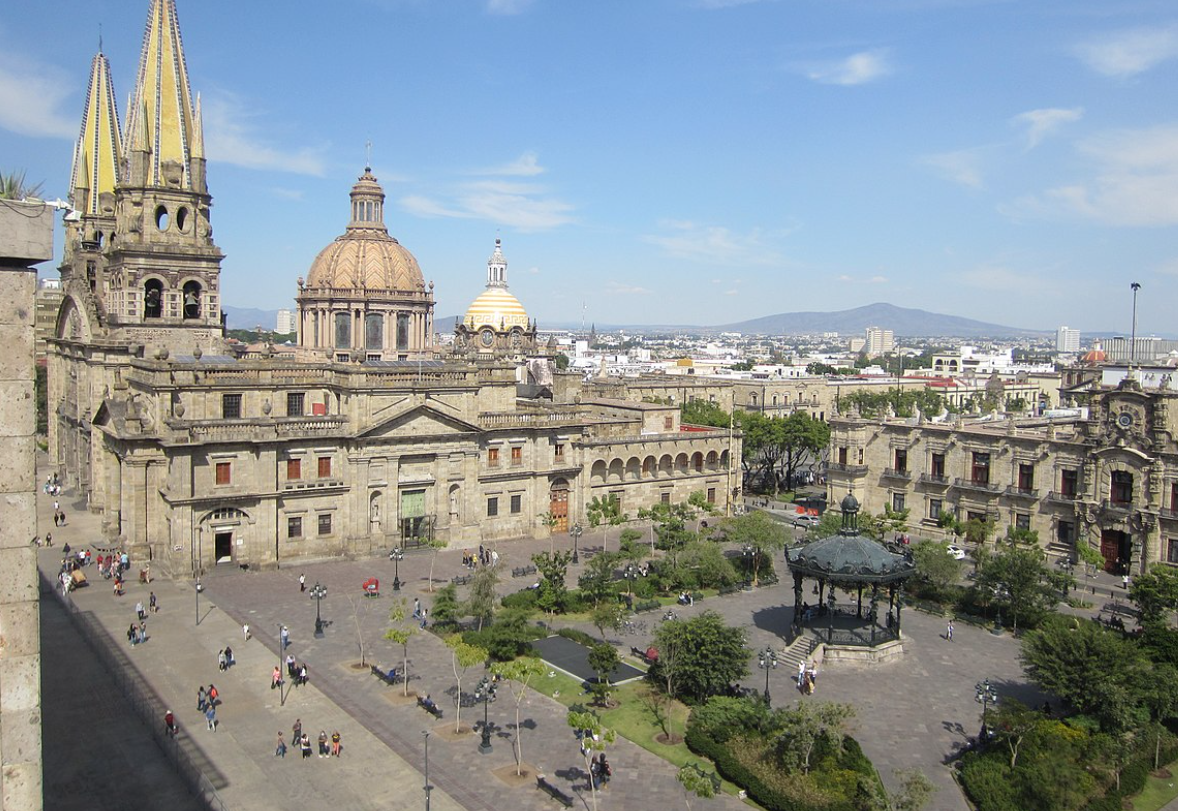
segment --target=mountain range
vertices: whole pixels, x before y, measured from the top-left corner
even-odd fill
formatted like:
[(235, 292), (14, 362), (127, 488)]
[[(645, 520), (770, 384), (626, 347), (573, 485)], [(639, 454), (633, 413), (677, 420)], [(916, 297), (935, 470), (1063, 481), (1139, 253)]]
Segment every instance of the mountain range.
[[(1049, 331), (1011, 327), (917, 309), (900, 307), (885, 303), (877, 303), (842, 311), (781, 313), (717, 326), (679, 325), (624, 325), (596, 324), (597, 331), (659, 332), (672, 331), (701, 333), (738, 332), (745, 334), (796, 335), (836, 332), (842, 335), (861, 334), (868, 327), (890, 328), (897, 337), (936, 337), (989, 338), (1034, 337), (1049, 335)], [(278, 311), (224, 306), (229, 329), (252, 329), (260, 325), (267, 329), (273, 329)], [(452, 331), (456, 316), (435, 318), (436, 330)], [(580, 330), (581, 323), (542, 323), (542, 328)]]

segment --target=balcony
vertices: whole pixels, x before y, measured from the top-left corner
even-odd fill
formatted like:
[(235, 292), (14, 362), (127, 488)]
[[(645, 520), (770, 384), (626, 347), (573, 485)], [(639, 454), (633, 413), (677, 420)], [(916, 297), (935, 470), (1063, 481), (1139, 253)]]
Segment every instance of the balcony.
[(1058, 491), (1049, 491), (1046, 497), (1046, 501), (1057, 503), (1071, 505), (1079, 499), (1080, 495), (1076, 493), (1065, 493)]
[(883, 478), (890, 478), (904, 480), (906, 481), (911, 479), (910, 471), (893, 468), (885, 468), (882, 474)]
[(1023, 488), (1012, 485), (1007, 487), (1005, 491), (1007, 496), (1018, 498), (1034, 499), (1038, 499), (1038, 490), (1035, 488)]
[(868, 468), (866, 465), (853, 465), (838, 463), (827, 463), (827, 469), (828, 473), (843, 473), (849, 475), (857, 476), (866, 475)]
[(922, 473), (918, 481), (922, 484), (944, 487), (949, 486), (950, 482), (948, 478), (944, 476), (936, 475), (929, 473)]
[(1133, 506), (1131, 502), (1123, 501), (1114, 501), (1110, 499), (1103, 499), (1101, 507), (1103, 512), (1115, 516), (1128, 517), (1133, 510)]
[(1001, 490), (1000, 486), (988, 480), (959, 478), (954, 479), (954, 486), (961, 489), (971, 490), (989, 494), (998, 494)]

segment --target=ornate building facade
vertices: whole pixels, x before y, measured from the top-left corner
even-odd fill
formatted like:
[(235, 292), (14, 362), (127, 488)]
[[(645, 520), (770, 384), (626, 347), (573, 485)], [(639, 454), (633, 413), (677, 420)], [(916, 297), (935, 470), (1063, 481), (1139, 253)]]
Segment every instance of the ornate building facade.
[(876, 513), (887, 507), (910, 510), (909, 525), (933, 533), (943, 512), (952, 512), (958, 519), (991, 518), (1001, 536), (1007, 526), (1036, 531), (1046, 551), (1074, 559), (1077, 546), (1084, 543), (1101, 551), (1108, 571), (1138, 573), (1157, 561), (1178, 564), (1178, 447), (1173, 436), (1178, 413), (1178, 395), (1168, 379), (1121, 367), (1093, 378), (1087, 389), (1087, 408), (1061, 417), (1016, 418), (1012, 413), (1003, 420), (927, 423), (921, 419), (864, 419), (853, 415), (834, 418), (828, 469), (828, 498), (836, 499), (851, 491)]
[(554, 372), (550, 348), (537, 346), (535, 324), (506, 288), (506, 264), (498, 242), (488, 267), (488, 285), (458, 328), (458, 352), (446, 356), (432, 346), (433, 297), (415, 258), (384, 228), (383, 190), (367, 168), (351, 190), (351, 214), (345, 233), (320, 252), (298, 290), (300, 351), (291, 357), (232, 355), (223, 341), (218, 293), (221, 254), (212, 242), (198, 99), (192, 104), (173, 0), (152, 0), (128, 138), (122, 138), (105, 56), (97, 57), (75, 162), (74, 204), (82, 218), (68, 226), (62, 273), (65, 295), (50, 358), (50, 456), (68, 483), (83, 489), (112, 541), (177, 576), (224, 564), (268, 567), (303, 558), (371, 554), (428, 539), (467, 546), (566, 531), (594, 497), (615, 496), (630, 515), (658, 501), (679, 502), (700, 491), (722, 511), (730, 503), (732, 471), (740, 469), (739, 445), (727, 430), (683, 430), (677, 407), (584, 395), (578, 375)]

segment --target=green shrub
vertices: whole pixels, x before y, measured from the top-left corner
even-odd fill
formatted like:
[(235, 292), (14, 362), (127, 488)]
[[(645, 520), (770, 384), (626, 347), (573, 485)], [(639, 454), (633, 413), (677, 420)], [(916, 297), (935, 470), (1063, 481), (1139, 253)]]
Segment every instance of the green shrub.
[(656, 598), (651, 600), (644, 600), (636, 601), (633, 607), (634, 612), (652, 611), (661, 608), (661, 604)]
[(503, 611), (496, 619), (494, 623), (480, 631), (467, 631), (463, 633), (463, 640), (468, 643), (486, 649), (493, 661), (509, 661), (530, 652), (530, 642), (548, 635), (544, 629), (528, 624), (528, 614), (526, 610), (516, 608)]
[(537, 608), (538, 589), (525, 589), (514, 593), (506, 595), (501, 599), (501, 603), (504, 608), (522, 608), (532, 610)]
[(961, 776), (962, 782), (968, 795), (980, 811), (1007, 811), (1020, 807), (1017, 798), (1018, 792), (1006, 762), (997, 758), (981, 756), (971, 752), (965, 758)]
[(592, 647), (599, 642), (589, 634), (578, 629), (572, 628), (561, 628), (556, 633), (560, 636), (564, 637), (587, 647)]

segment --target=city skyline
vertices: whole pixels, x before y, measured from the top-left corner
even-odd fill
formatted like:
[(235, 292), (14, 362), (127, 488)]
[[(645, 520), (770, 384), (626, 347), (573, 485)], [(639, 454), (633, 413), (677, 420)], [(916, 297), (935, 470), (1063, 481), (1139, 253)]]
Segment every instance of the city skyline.
[[(505, 0), (428, 3), (417, 0), (356, 0), (335, 5), (289, 3), (280, 18), (252, 5), (177, 0), (194, 90), (203, 98), (216, 243), (226, 252), (221, 286), (227, 305), (272, 309), (288, 305), (317, 253), (344, 230), (348, 189), (368, 159), (389, 196), (385, 222), (436, 284), (438, 313), (459, 313), (481, 291), (494, 238), (503, 237), (511, 287), (533, 316), (543, 321), (724, 324), (781, 312), (838, 310), (879, 301), (1044, 331), (1069, 323), (1084, 332), (1128, 330), (1131, 280), (1144, 285), (1137, 318), (1140, 333), (1166, 332), (1161, 302), (1178, 291), (1178, 253), (1172, 247), (1178, 212), (1178, 122), (1168, 118), (1164, 94), (1178, 72), (1178, 24), (1162, 2), (1113, 11), (1098, 3), (920, 0), (794, 4), (764, 0), (667, 0), (632, 4)], [(0, 144), (8, 171), (24, 170), (49, 198), (68, 196), (69, 160), (83, 105), (90, 58), (102, 35), (124, 121), (148, 2), (70, 1), (0, 13)]]

